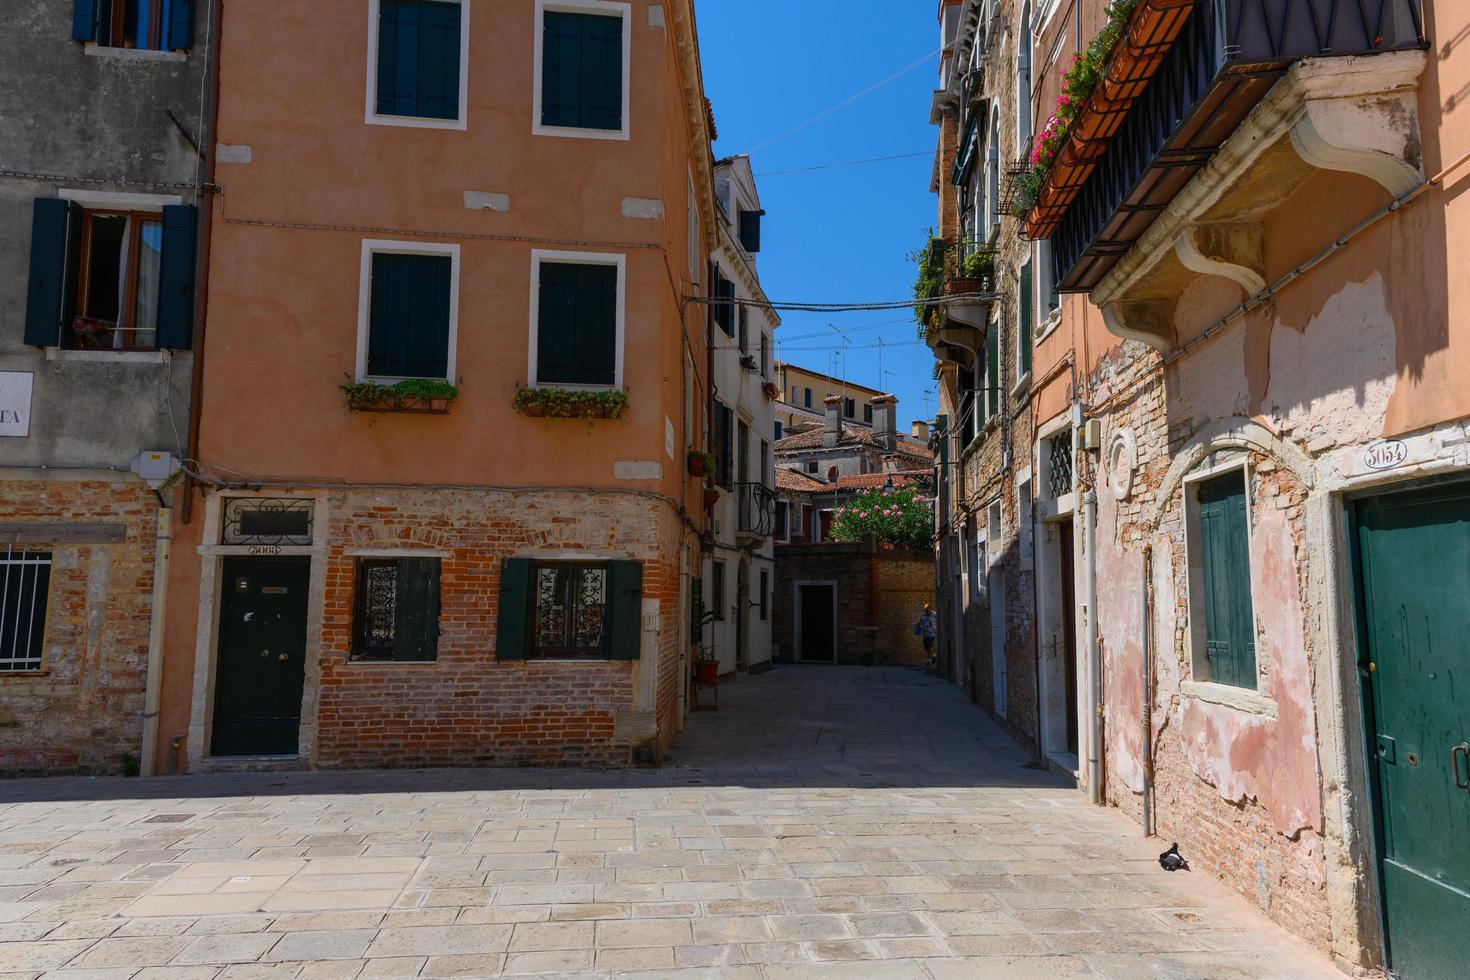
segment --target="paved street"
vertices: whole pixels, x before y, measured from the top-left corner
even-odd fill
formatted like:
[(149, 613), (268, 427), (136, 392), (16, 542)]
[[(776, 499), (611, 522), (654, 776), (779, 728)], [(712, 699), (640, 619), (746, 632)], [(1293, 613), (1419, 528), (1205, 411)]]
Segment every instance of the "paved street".
[(1154, 859), (1162, 847), (1115, 813), (1093, 809), (1058, 779), (1033, 769), (1010, 741), (954, 688), (920, 672), (894, 668), (785, 667), (723, 687), (720, 712), (693, 714), (669, 766), (657, 771), (595, 773), (545, 770), (257, 774), (157, 780), (35, 780), (0, 785), (0, 976), (100, 978), (435, 977), (537, 974), (758, 978), (871, 977), (1336, 977), (1324, 957), (1296, 950), (1290, 938), (1205, 875), (1162, 873)]

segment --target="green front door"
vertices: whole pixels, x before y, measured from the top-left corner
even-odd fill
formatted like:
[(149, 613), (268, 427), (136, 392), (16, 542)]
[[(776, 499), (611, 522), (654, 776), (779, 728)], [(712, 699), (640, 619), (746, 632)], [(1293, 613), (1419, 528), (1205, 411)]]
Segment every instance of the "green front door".
[(297, 753), (304, 678), (309, 557), (242, 557), (223, 559), (211, 752), (215, 756), (283, 755)]
[(1434, 980), (1467, 976), (1466, 936), (1470, 934), (1470, 707), (1470, 489), (1462, 486), (1383, 495), (1357, 503), (1355, 511), (1360, 578), (1359, 603), (1363, 647), (1361, 664), (1371, 752), (1376, 755), (1375, 790), (1380, 872), (1391, 971), (1405, 980)]

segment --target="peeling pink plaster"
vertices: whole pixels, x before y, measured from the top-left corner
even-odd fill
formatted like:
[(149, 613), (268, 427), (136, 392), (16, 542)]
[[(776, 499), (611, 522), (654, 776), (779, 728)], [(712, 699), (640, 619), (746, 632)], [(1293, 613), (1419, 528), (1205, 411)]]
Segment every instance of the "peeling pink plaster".
[(1106, 708), (1104, 735), (1108, 783), (1126, 785), (1132, 792), (1141, 793), (1144, 785), (1142, 715), (1142, 552), (1127, 549), (1118, 538), (1117, 503), (1110, 492), (1098, 493), (1098, 534), (1103, 540), (1097, 550), (1098, 629), (1103, 645), (1103, 689)]
[(1152, 720), (1152, 736), (1156, 744), (1160, 734), (1169, 722), (1169, 714), (1180, 693), (1180, 686), (1185, 676), (1182, 656), (1176, 647), (1178, 623), (1172, 542), (1165, 534), (1159, 534), (1154, 539), (1153, 558), (1152, 606), (1154, 654), (1154, 685), (1155, 693)]
[(1268, 812), (1278, 833), (1291, 838), (1306, 829), (1320, 831), (1322, 825), (1310, 667), (1305, 648), (1304, 627), (1293, 541), (1283, 518), (1273, 512), (1260, 519), (1250, 536), (1256, 620), (1258, 624), (1257, 657), (1264, 668), (1261, 692), (1276, 701), (1278, 715), (1276, 719), (1194, 699), (1184, 701), (1181, 742), (1193, 771), (1231, 801), (1257, 800)]

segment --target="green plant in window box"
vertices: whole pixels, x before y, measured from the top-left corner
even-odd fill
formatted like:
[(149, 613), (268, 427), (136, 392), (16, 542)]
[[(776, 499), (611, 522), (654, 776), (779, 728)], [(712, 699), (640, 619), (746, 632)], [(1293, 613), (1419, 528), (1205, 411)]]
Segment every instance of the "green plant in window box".
[(552, 388), (526, 388), (518, 389), (513, 400), (513, 409), (530, 417), (554, 419), (623, 419), (626, 415), (629, 402), (627, 394), (620, 390), (583, 390)]
[(714, 458), (712, 454), (698, 450), (692, 449), (687, 452), (687, 465), (689, 476), (709, 478), (714, 474)]
[(441, 414), (447, 413), (449, 405), (458, 397), (458, 389), (448, 382), (425, 379), (407, 379), (392, 385), (359, 382), (341, 385), (349, 410), (363, 412), (391, 412)]
[(932, 318), (933, 309), (928, 302), (943, 294), (946, 263), (950, 245), (946, 239), (939, 237), (930, 228), (926, 244), (923, 248), (909, 255), (909, 260), (918, 262), (918, 274), (914, 288), (915, 303), (914, 308), (915, 319), (919, 327), (919, 332), (921, 339)]

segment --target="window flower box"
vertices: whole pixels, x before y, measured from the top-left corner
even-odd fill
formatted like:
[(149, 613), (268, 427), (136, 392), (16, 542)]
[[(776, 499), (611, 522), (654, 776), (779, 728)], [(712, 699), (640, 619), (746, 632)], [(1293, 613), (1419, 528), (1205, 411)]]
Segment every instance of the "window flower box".
[(458, 389), (447, 382), (410, 379), (391, 385), (363, 382), (341, 385), (349, 410), (356, 412), (425, 414), (447, 414), (451, 403), (457, 398)]
[(690, 476), (704, 478), (712, 476), (714, 468), (714, 460), (711, 454), (696, 450), (690, 450), (687, 455), (687, 470)]
[(619, 390), (598, 390), (592, 391), (551, 388), (520, 388), (513, 399), (513, 409), (527, 417), (553, 419), (621, 419), (626, 417), (628, 406), (628, 394)]

